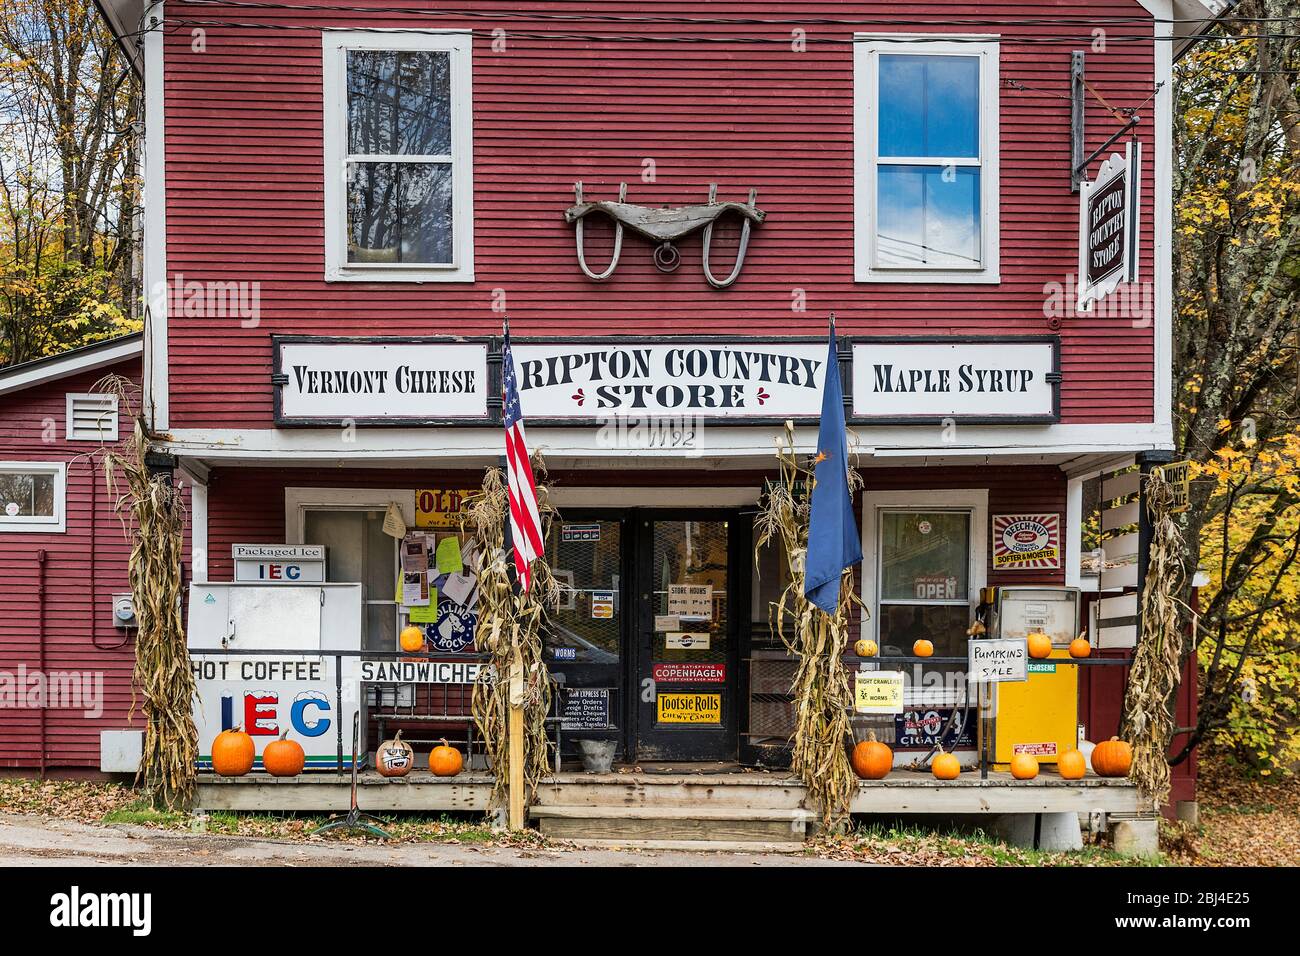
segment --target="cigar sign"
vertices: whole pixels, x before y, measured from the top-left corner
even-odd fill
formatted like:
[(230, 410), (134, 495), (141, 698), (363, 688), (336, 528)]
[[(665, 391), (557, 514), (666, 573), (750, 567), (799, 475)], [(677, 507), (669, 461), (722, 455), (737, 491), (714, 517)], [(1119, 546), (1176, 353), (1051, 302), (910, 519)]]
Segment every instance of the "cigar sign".
[(275, 336), (272, 383), (275, 388), (275, 416), (277, 425), (426, 424), (488, 421), (487, 342), (443, 341), (379, 338), (366, 340)]
[(1080, 243), (1078, 279), (1078, 311), (1089, 312), (1095, 302), (1105, 297), (1121, 283), (1136, 280), (1140, 194), (1141, 146), (1135, 141), (1128, 143), (1124, 157), (1113, 153), (1101, 166), (1095, 181), (1082, 183), (1080, 194)]
[(1059, 340), (1054, 336), (1025, 336), (1017, 337), (953, 337), (937, 338), (907, 337), (855, 339), (853, 343), (852, 398), (854, 420), (863, 423), (1008, 422), (1054, 422), (1059, 416)]
[(575, 340), (548, 342), (521, 339), (511, 342), (521, 403), (528, 419), (589, 419), (688, 415), (732, 419), (818, 418), (827, 347), (824, 340), (718, 340), (702, 338), (674, 340)]

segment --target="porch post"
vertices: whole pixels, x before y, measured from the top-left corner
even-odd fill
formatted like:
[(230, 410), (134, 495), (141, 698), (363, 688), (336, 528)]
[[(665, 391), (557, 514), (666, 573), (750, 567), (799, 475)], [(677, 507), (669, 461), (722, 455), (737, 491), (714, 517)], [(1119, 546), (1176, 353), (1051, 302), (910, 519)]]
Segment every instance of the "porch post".
[(522, 662), (517, 648), (514, 653), (509, 680), (508, 759), (509, 766), (508, 789), (508, 828), (513, 831), (523, 829), (525, 825), (524, 724), (524, 679)]

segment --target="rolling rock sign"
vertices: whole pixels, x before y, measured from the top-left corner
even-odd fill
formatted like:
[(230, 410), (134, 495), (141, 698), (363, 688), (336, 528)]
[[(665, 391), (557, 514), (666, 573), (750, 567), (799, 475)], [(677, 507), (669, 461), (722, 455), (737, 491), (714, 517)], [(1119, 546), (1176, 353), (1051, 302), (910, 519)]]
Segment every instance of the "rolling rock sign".
[(1114, 291), (1121, 282), (1132, 282), (1137, 280), (1138, 227), (1140, 220), (1141, 144), (1133, 140), (1127, 145), (1125, 155), (1112, 154), (1102, 165), (1095, 180), (1080, 184), (1080, 232), (1077, 309), (1081, 313), (1091, 311), (1095, 303)]

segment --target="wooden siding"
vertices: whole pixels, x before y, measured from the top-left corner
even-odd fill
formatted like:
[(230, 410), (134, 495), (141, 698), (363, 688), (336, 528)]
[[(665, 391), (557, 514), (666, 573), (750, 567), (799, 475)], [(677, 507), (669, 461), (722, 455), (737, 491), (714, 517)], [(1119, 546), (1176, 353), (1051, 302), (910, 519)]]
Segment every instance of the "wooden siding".
[[(125, 362), (46, 383), (0, 397), (0, 459), (68, 462), (65, 533), (19, 533), (0, 531), (0, 593), (5, 611), (0, 617), (0, 670), (13, 674), (21, 664), (33, 673), (40, 667), (42, 634), (44, 639), (44, 672), (86, 671), (103, 674), (103, 714), (96, 719), (86, 718), (80, 709), (46, 709), (46, 759), (48, 768), (99, 768), (99, 731), (126, 728), (132, 704), (133, 632), (117, 630), (111, 623), (112, 593), (129, 591), (127, 564), (130, 547), (100, 466), (102, 452), (98, 442), (65, 440), (65, 394), (86, 393), (109, 371), (140, 381), (140, 359)], [(0, 767), (37, 767), (40, 762), (40, 711), (28, 708), (0, 710)], [(45, 551), (44, 612), (38, 592), (40, 551)], [(129, 726), (144, 728), (138, 711)], [(131, 426), (122, 418), (123, 434)]]
[[(1153, 41), (1122, 42), (1152, 34), (1147, 16), (1135, 0), (1108, 0), (1086, 10), (1064, 2), (1002, 3), (978, 8), (983, 19), (1075, 17), (1073, 24), (925, 27), (906, 19), (970, 20), (971, 6), (946, 0), (911, 5), (851, 2), (605, 3), (601, 14), (775, 18), (783, 25), (727, 27), (516, 20), (468, 21), (453, 15), (418, 15), (411, 0), (385, 0), (384, 9), (411, 7), (411, 16), (187, 5), (175, 0), (166, 14), (180, 23), (165, 38), (168, 272), (194, 282), (259, 281), (261, 322), (243, 328), (238, 319), (172, 315), (169, 330), (172, 427), (270, 427), (272, 412), (270, 333), (361, 334), (496, 333), (501, 321), (492, 304), (503, 296), (516, 335), (729, 332), (759, 334), (821, 333), (833, 309), (842, 334), (1045, 333), (1044, 287), (1077, 271), (1078, 200), (1068, 179), (1070, 50), (1086, 49), (1089, 81), (1116, 107), (1141, 107), (1140, 135), (1146, 147), (1141, 277), (1151, 281), (1154, 179)], [(496, 53), (483, 33), (474, 37), (475, 283), (324, 283), (321, 27), (465, 28), (504, 29), (506, 50)], [(893, 18), (895, 23), (863, 31), (1001, 34), (1001, 284), (880, 285), (853, 282), (852, 47), (818, 39), (851, 37), (852, 27), (809, 25), (806, 51), (790, 48), (791, 23), (802, 17)], [(650, 245), (629, 235), (615, 277), (600, 285), (582, 277), (575, 260), (572, 229), (561, 216), (581, 178), (588, 199), (615, 198), (619, 180), (629, 181), (629, 201), (650, 205), (702, 202), (715, 181), (722, 199), (743, 199), (753, 186), (769, 221), (754, 233), (743, 275), (732, 289), (715, 291), (701, 277), (699, 236), (682, 242), (682, 267), (668, 276), (652, 267)], [(1093, 316), (1064, 319), (1062, 417), (1067, 424), (1152, 420), (1153, 336), (1149, 322)], [(773, 42), (691, 42), (566, 39), (562, 33), (749, 37)], [(1088, 102), (1089, 150), (1117, 126), (1095, 101)], [(1092, 25), (1109, 17), (1135, 17), (1133, 24), (1106, 26), (1106, 51), (1092, 49)], [(584, 13), (586, 4), (525, 2), (518, 11)], [(590, 260), (605, 263), (610, 232), (589, 230)], [(205, 48), (195, 53), (188, 18), (204, 21)], [(724, 230), (733, 244), (715, 257), (728, 264), (737, 231), (732, 223)], [(483, 0), (464, 0), (463, 11), (497, 9)], [(654, 161), (654, 182), (641, 180), (646, 162)], [(791, 310), (802, 292), (807, 311)]]

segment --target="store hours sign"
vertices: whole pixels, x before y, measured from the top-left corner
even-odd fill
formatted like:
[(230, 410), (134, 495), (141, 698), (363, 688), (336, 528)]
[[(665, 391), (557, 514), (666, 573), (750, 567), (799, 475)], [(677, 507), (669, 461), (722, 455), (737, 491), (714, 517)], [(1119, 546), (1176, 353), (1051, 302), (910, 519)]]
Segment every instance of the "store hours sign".
[(487, 342), (386, 338), (366, 339), (273, 336), (276, 425), (422, 424), (487, 422), (488, 350)]

